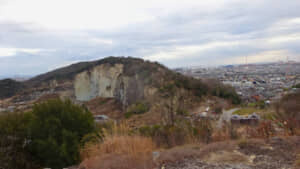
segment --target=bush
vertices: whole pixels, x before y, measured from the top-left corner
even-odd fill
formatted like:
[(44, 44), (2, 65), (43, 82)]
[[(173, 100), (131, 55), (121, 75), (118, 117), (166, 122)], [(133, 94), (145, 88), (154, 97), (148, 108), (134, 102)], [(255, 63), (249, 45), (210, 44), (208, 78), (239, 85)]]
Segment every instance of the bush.
[(297, 83), (294, 87), (293, 85), (293, 88), (300, 88), (300, 83), (298, 85)]
[(175, 75), (175, 86), (179, 88), (183, 88), (187, 90), (191, 91), (198, 97), (202, 97), (202, 96), (207, 94), (207, 90), (208, 88), (207, 84), (203, 83), (200, 79), (196, 79), (189, 77), (185, 77), (181, 75), (177, 75), (176, 77)]
[(203, 141), (208, 144), (211, 140), (213, 131), (213, 128), (210, 120), (206, 119), (201, 119), (203, 120), (197, 121), (195, 130), (193, 130), (197, 133), (195, 133), (198, 137), (199, 138)]
[(34, 163), (30, 154), (26, 150), (24, 146), (26, 146), (28, 142), (27, 135), (27, 128), (31, 114), (29, 113), (8, 113), (10, 114), (0, 115), (0, 168), (15, 169), (30, 169), (38, 167)]
[(272, 121), (268, 120), (267, 120), (260, 122), (258, 126), (254, 128), (250, 128), (248, 127), (246, 131), (246, 132), (248, 136), (248, 137), (253, 138), (267, 138), (271, 137), (275, 135), (275, 130), (273, 126)]
[(80, 141), (83, 137), (85, 135), (93, 131), (94, 129), (94, 120), (92, 114), (88, 111), (80, 106), (74, 105), (69, 101), (53, 100), (49, 101), (35, 105), (32, 112), (33, 115), (28, 127), (31, 141), (29, 145), (29, 150), (32, 155), (38, 163), (45, 167), (57, 168), (61, 168), (76, 164), (80, 161), (79, 152)]
[(275, 116), (279, 126), (283, 128), (287, 133), (289, 135), (294, 135), (296, 134), (296, 130), (300, 128), (300, 102), (299, 104), (300, 96), (300, 92), (296, 92), (298, 93), (289, 94), (283, 97), (280, 101), (275, 104), (275, 107), (276, 111)]
[(239, 104), (241, 103), (241, 99), (233, 87), (225, 85), (218, 83), (214, 85), (213, 84), (211, 91), (212, 95), (226, 99), (230, 99), (233, 105), (234, 104)]
[(244, 149), (244, 148), (248, 147), (249, 143), (247, 139), (243, 138), (242, 139), (238, 141), (238, 145), (240, 149)]
[(188, 116), (190, 114), (187, 110), (183, 109), (178, 109), (176, 112), (177, 115), (184, 116)]
[(257, 129), (257, 133), (259, 137), (264, 138), (268, 138), (272, 136), (274, 136), (275, 130), (272, 124), (272, 121), (264, 121), (260, 122), (260, 123)]
[(262, 101), (258, 101), (256, 104), (257, 107), (261, 109), (264, 109), (266, 106), (265, 101), (261, 100)]
[(129, 119), (127, 118), (129, 118), (133, 115), (135, 115), (131, 112), (127, 112), (124, 114), (125, 118)]
[(142, 114), (148, 111), (149, 111), (149, 106), (147, 104), (138, 102), (139, 103), (136, 103), (130, 106), (127, 111), (125, 115), (126, 118), (128, 118), (132, 116), (134, 114)]
[(214, 108), (214, 112), (217, 114), (222, 114), (223, 110), (223, 107), (221, 106), (217, 106)]
[(139, 133), (144, 136), (151, 137), (158, 147), (171, 147), (184, 144), (189, 143), (191, 142), (195, 133), (194, 132), (194, 128), (190, 125), (192, 124), (184, 123), (178, 124), (178, 123), (174, 125), (160, 125), (146, 126), (139, 128)]
[(180, 145), (193, 143), (201, 141), (207, 143), (211, 141), (213, 129), (210, 120), (203, 120), (190, 122), (189, 120), (179, 119), (172, 125), (161, 125), (145, 126), (138, 129), (140, 134), (144, 136), (151, 137), (156, 144), (157, 146), (164, 147), (172, 147)]

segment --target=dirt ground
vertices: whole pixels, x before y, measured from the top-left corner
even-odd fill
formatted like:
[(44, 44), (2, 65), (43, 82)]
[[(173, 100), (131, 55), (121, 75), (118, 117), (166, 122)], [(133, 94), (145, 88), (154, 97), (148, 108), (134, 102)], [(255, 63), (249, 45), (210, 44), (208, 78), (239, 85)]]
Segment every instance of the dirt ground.
[[(295, 169), (300, 168), (300, 166), (296, 166), (295, 162), (298, 154), (300, 153), (300, 137), (298, 136), (284, 138), (274, 137), (267, 140), (248, 140), (247, 143), (239, 143), (239, 141), (234, 142), (222, 143), (223, 142), (210, 144), (204, 147), (196, 148), (193, 149), (189, 148), (183, 148), (175, 150), (170, 150), (163, 152), (160, 160), (162, 164), (159, 168), (170, 169)], [(185, 154), (185, 157), (174, 159), (176, 156), (176, 154)], [(164, 154), (165, 152), (170, 159), (163, 162), (164, 158), (167, 159)]]

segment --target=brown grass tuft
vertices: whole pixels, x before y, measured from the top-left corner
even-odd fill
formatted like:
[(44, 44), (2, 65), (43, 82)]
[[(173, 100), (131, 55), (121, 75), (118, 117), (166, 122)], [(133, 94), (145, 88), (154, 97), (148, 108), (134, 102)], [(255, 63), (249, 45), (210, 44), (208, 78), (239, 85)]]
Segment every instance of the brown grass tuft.
[(152, 153), (155, 148), (155, 146), (151, 138), (144, 137), (140, 136), (116, 135), (107, 135), (102, 143), (86, 145), (84, 149), (82, 150), (81, 154), (84, 161), (80, 166), (85, 169), (108, 169), (106, 168), (115, 169), (148, 169), (153, 166)]

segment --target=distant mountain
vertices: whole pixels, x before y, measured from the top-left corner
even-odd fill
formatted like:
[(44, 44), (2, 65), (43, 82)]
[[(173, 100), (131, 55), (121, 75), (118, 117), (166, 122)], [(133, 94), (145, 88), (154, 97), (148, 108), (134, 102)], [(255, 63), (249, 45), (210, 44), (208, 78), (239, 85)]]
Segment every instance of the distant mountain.
[(16, 94), (22, 90), (24, 86), (21, 82), (18, 82), (14, 80), (10, 79), (2, 79), (4, 80), (0, 80), (0, 99), (2, 99), (10, 97)]

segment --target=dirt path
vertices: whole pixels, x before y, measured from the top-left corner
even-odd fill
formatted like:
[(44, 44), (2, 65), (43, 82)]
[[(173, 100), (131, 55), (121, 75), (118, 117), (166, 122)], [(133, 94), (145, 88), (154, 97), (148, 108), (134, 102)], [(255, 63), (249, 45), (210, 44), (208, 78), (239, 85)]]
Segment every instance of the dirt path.
[(241, 108), (235, 108), (231, 109), (223, 111), (223, 112), (218, 122), (217, 127), (220, 128), (222, 127), (223, 121), (229, 122), (231, 117), (232, 113), (240, 109)]

